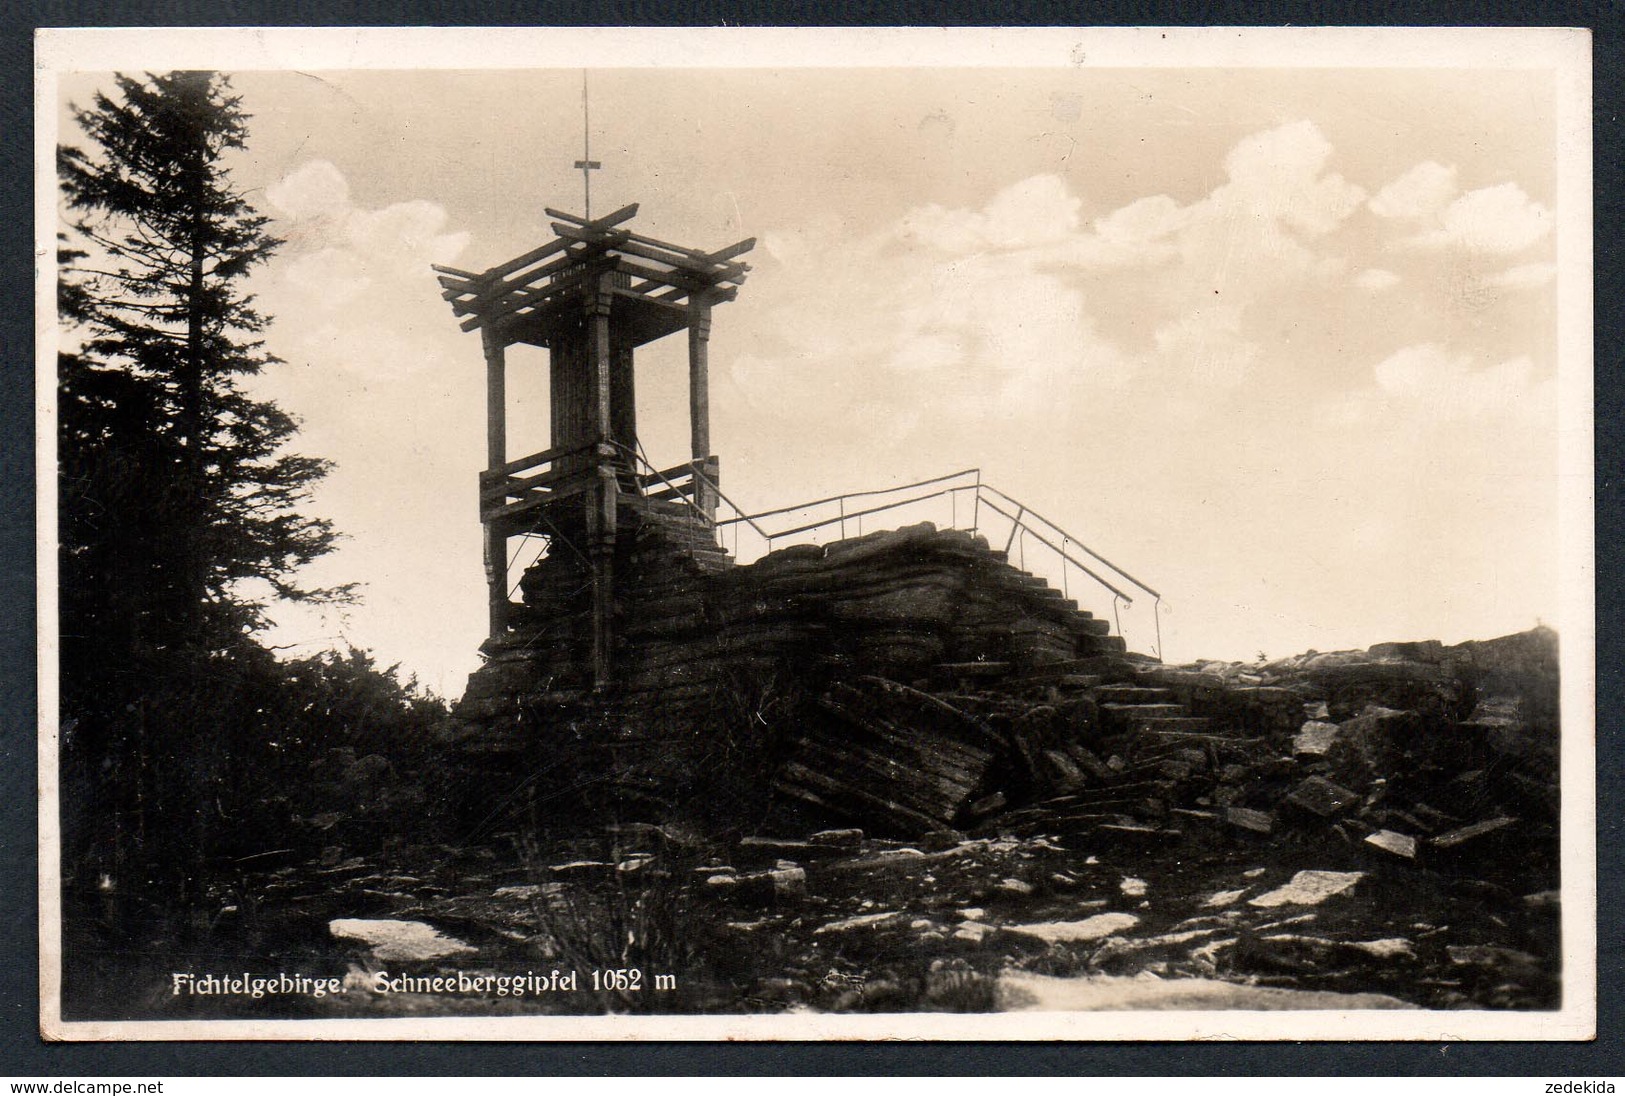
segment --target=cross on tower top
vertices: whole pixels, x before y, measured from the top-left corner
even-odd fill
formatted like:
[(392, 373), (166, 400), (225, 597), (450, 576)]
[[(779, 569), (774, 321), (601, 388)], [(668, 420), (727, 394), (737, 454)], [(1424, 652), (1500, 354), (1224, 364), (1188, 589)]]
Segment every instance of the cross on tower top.
[(588, 98), (587, 72), (583, 69), (583, 117), (584, 139), (584, 157), (574, 162), (574, 168), (583, 172), (585, 217), (591, 220), (590, 171), (603, 168), (601, 163), (590, 158), (590, 120)]

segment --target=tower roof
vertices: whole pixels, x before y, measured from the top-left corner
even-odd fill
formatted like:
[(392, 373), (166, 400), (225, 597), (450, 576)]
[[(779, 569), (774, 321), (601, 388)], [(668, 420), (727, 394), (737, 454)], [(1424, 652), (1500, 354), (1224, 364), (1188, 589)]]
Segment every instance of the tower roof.
[(462, 318), (462, 330), (488, 329), (504, 345), (521, 342), (544, 346), (562, 325), (578, 322), (582, 294), (599, 292), (599, 275), (611, 272), (619, 327), (630, 345), (641, 345), (686, 327), (691, 305), (705, 306), (733, 299), (751, 267), (734, 259), (754, 248), (754, 237), (709, 253), (637, 234), (622, 226), (638, 213), (637, 203), (592, 220), (547, 208), (555, 238), (542, 246), (478, 273), (436, 265), (443, 297)]

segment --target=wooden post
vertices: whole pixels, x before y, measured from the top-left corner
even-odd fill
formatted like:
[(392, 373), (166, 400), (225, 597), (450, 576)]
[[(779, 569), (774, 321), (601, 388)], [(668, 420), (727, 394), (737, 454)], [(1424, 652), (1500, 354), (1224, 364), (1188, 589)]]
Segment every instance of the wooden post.
[[(481, 330), (486, 367), (487, 397), (487, 469), (500, 469), (507, 461), (506, 450), (505, 346), (491, 325)], [(495, 519), (484, 523), (484, 564), (488, 588), (489, 623), (490, 635), (494, 637), (506, 632), (508, 620), (507, 563), (507, 539), (503, 519)]]
[[(708, 374), (708, 348), (711, 323), (711, 306), (702, 299), (690, 299), (688, 332), (690, 413), (691, 423), (691, 454), (697, 468), (704, 469), (703, 463), (710, 454)], [(714, 517), (717, 501), (703, 484), (695, 483), (695, 500), (706, 514)]]
[(615, 466), (619, 463), (616, 451), (607, 444), (612, 440), (612, 352), (610, 338), (610, 311), (613, 298), (611, 274), (601, 275), (595, 291), (589, 300), (588, 359), (590, 364), (594, 421), (597, 449), (594, 458), (597, 482), (587, 496), (590, 559), (592, 567), (592, 677), (595, 691), (608, 688), (611, 674), (613, 594), (613, 558), (617, 532), (618, 486)]
[(592, 389), (593, 411), (596, 441), (608, 441), (612, 439), (612, 379), (613, 357), (610, 338), (610, 311), (613, 298), (611, 275), (601, 275), (589, 306), (588, 356)]

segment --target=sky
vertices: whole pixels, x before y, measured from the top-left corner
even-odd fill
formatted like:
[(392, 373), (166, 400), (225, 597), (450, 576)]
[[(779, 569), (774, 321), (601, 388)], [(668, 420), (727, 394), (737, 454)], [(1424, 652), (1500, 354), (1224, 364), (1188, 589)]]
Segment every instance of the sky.
[[(589, 68), (594, 212), (639, 202), (636, 231), (707, 250), (755, 236), (751, 273), (736, 301), (717, 308), (711, 343), (712, 437), (727, 494), (751, 510), (971, 468), (1161, 590), (1163, 657), (1247, 659), (1419, 638), (1482, 639), (1560, 620), (1560, 390), (1590, 363), (1559, 360), (1559, 103), (1552, 71), (1504, 61), (1493, 67), (1095, 66), (1075, 54), (1069, 63), (846, 67), (675, 65)], [(313, 582), (363, 582), (363, 601), (343, 610), (284, 612), (271, 641), (298, 655), (349, 641), (453, 698), (477, 662), (486, 617), (475, 478), (484, 461), (484, 378), (478, 335), (461, 332), (428, 264), (484, 269), (552, 238), (544, 206), (581, 212), (582, 69), (238, 69), (231, 78), (251, 118), (249, 148), (230, 162), (233, 178), (288, 242), (251, 287), (273, 317), (267, 346), (287, 362), (254, 383), (303, 421), (297, 449), (335, 463), (307, 508), (331, 519), (347, 539), (307, 574)], [(686, 369), (680, 335), (639, 352), (639, 430), (657, 466), (687, 459)], [(518, 347), (509, 354), (509, 457), (546, 448), (545, 352)], [(106, 75), (69, 72), (59, 84), (63, 140), (73, 140), (67, 102), (87, 102)]]

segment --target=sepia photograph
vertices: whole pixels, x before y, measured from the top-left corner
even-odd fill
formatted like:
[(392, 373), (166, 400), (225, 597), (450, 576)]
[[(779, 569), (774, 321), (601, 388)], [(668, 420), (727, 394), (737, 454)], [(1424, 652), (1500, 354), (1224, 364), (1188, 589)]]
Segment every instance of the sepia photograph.
[(41, 30), (36, 40), (42, 1031), (47, 1039), (1589, 1039), (1596, 1019), (1590, 38), (1572, 29), (126, 29)]

